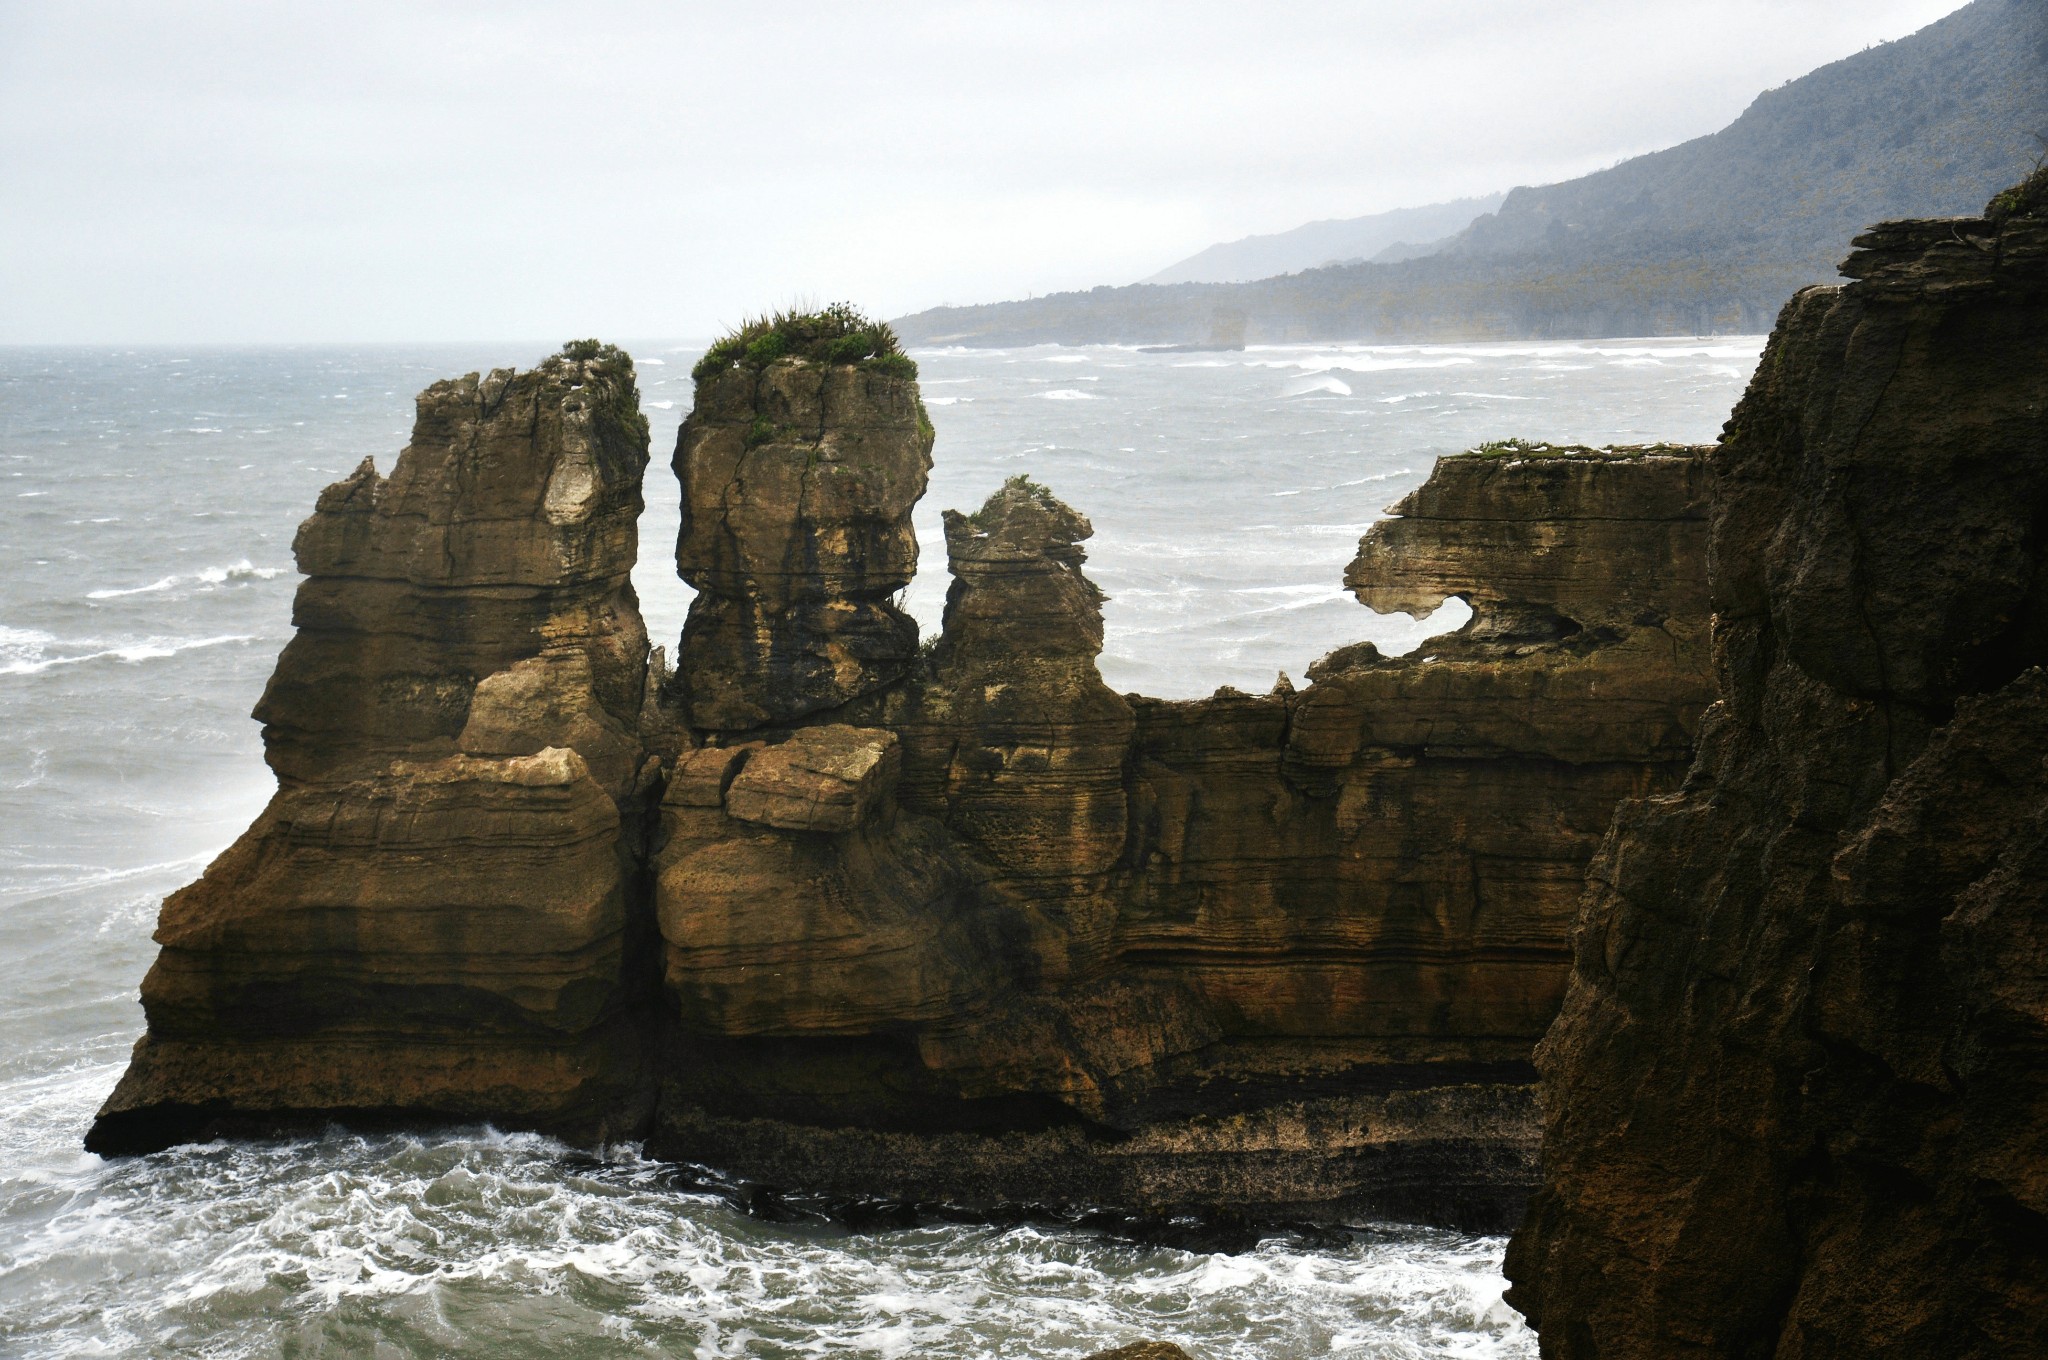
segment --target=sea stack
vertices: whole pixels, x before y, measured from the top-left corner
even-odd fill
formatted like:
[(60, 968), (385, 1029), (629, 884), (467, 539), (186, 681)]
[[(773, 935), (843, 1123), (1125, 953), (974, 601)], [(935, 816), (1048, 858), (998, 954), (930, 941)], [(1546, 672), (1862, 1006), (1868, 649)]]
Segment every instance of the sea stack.
[(259, 709), (281, 790), (265, 816), (193, 886), (168, 900), (145, 996), (150, 1030), (91, 1138), (107, 1151), (316, 1120), (483, 1120), (585, 1140), (637, 1136), (652, 1153), (827, 1194), (976, 1205), (1085, 1203), (1258, 1217), (1404, 1218), (1498, 1231), (1517, 1219), (1534, 1180), (1539, 1119), (1530, 1053), (1563, 996), (1579, 883), (1617, 801), (1677, 787), (1707, 698), (1704, 451), (1497, 445), (1449, 459), (1362, 542), (1346, 582), (1373, 607), (1423, 610), (1462, 596), (1474, 619), (1409, 658), (1349, 646), (1311, 665), (1306, 686), (1177, 702), (1114, 693), (1102, 679), (1103, 595), (1086, 576), (1087, 518), (1027, 476), (944, 518), (951, 583), (941, 634), (924, 650), (893, 598), (916, 565), (910, 518), (934, 448), (910, 362), (886, 328), (832, 307), (750, 325), (706, 354), (678, 445), (681, 571), (699, 588), (673, 675), (649, 651), (628, 581), (645, 443), (627, 358), (593, 342), (525, 373), (439, 384), (422, 394), (418, 432), (388, 482), (367, 468), (327, 492), (300, 539), (299, 628)]
[(893, 351), (893, 340), (846, 309), (755, 324), (717, 346), (697, 365), (695, 406), (681, 428), (673, 466), (684, 492), (676, 558), (679, 574), (697, 590), (684, 631), (678, 677), (692, 727), (721, 733), (790, 722), (835, 709), (902, 679), (917, 655), (917, 624), (893, 600), (914, 576), (918, 553), (910, 512), (925, 490), (934, 436), (918, 398), (912, 365)]
[(943, 518), (951, 575), (942, 632), (899, 725), (906, 739), (906, 803), (937, 817), (972, 845), (1011, 890), (1057, 915), (1063, 947), (1040, 965), (1054, 974), (1106, 960), (1117, 915), (1108, 880), (1127, 843), (1126, 755), (1135, 721), (1129, 703), (1103, 683), (1097, 660), (1103, 644), (1102, 594), (1084, 572), (1089, 521), (1025, 476), (1012, 478), (971, 515), (949, 510)]
[(1567, 1003), (1538, 1053), (1546, 1088), (1543, 1186), (1509, 1253), (1510, 1299), (1540, 1331), (1544, 1356), (1572, 1360), (1721, 1356), (2042, 1356), (2048, 1349), (2048, 676), (2048, 174), (2038, 174), (1976, 218), (1887, 223), (1858, 238), (1841, 287), (1808, 288), (1791, 300), (1713, 458), (1712, 585), (1718, 694), (1682, 792), (1625, 804), (1588, 876)]
[(435, 384), (419, 396), (413, 438), (386, 479), (369, 462), (325, 491), (294, 543), (301, 572), (292, 638), (256, 711), (280, 788), (261, 818), (193, 884), (166, 900), (156, 937), (162, 948), (141, 989), (149, 1030), (87, 1139), (97, 1151), (141, 1150), (219, 1131), (270, 1129), (303, 1117), (488, 1119), (591, 1137), (615, 1125), (640, 1081), (628, 957), (634, 921), (646, 639), (630, 582), (648, 441), (629, 358), (616, 349), (583, 341), (529, 372), (500, 371)]

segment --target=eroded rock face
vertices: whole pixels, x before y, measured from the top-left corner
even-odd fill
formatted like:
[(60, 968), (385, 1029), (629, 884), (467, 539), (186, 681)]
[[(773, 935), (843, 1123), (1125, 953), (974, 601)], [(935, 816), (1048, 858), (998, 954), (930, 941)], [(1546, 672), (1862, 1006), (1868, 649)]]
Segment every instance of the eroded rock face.
[(932, 448), (907, 361), (744, 360), (708, 372), (678, 446), (686, 509), (677, 560), (699, 594), (673, 677), (647, 651), (627, 580), (644, 440), (623, 355), (429, 389), (416, 438), (387, 483), (367, 469), (327, 492), (301, 537), (300, 628), (260, 709), (282, 789), (261, 822), (164, 911), (163, 953), (144, 988), (151, 1032), (93, 1135), (107, 1149), (300, 1116), (482, 1118), (578, 1135), (645, 1134), (651, 1150), (822, 1192), (973, 1203), (1092, 1202), (1255, 1215), (1393, 1216), (1500, 1229), (1533, 1183), (1537, 1109), (1528, 1052), (1559, 1004), (1576, 886), (1616, 800), (1673, 787), (1705, 701), (1704, 482), (1697, 450), (1546, 450), (1450, 460), (1364, 543), (1348, 579), (1369, 603), (1408, 608), (1466, 595), (1475, 621), (1412, 659), (1348, 647), (1312, 667), (1308, 687), (1178, 704), (1111, 692), (1099, 674), (1103, 598), (1084, 573), (1088, 520), (1024, 478), (945, 524), (952, 581), (941, 637), (925, 656), (892, 599), (916, 563), (909, 519)]
[(999, 884), (1055, 913), (1061, 927), (1058, 952), (1039, 962), (1054, 977), (1105, 961), (1116, 917), (1107, 881), (1125, 848), (1128, 809), (1123, 777), (1134, 720), (1129, 703), (1102, 682), (1097, 663), (1103, 640), (1100, 592), (1082, 572), (1090, 523), (1044, 489), (1018, 477), (971, 516), (949, 511), (944, 519), (952, 583), (933, 664), (894, 723), (904, 732), (907, 755), (906, 804), (937, 817), (996, 869)]
[(646, 911), (636, 898), (646, 639), (629, 582), (647, 441), (628, 358), (588, 345), (530, 371), (438, 383), (421, 394), (413, 439), (386, 480), (368, 463), (325, 492), (298, 536), (297, 629), (257, 710), (281, 788), (260, 819), (193, 884), (166, 900), (156, 938), (163, 948), (142, 987), (149, 1031), (88, 1139), (99, 1150), (155, 1147), (216, 1128), (253, 1128), (313, 1116), (485, 1118), (588, 1135), (616, 1125), (641, 1080), (627, 944)]
[(2041, 897), (2048, 815), (2048, 562), (2048, 221), (2019, 210), (2005, 219), (1892, 223), (1859, 238), (1846, 287), (1805, 290), (1789, 305), (1715, 456), (1711, 567), (1718, 694), (1683, 792), (1625, 805), (1590, 873), (1568, 1002), (1538, 1054), (1547, 1086), (1544, 1185), (1509, 1253), (1510, 1300), (1540, 1328), (1545, 1356), (2032, 1356), (2048, 1353), (2048, 916)]
[[(1423, 493), (1366, 540), (1353, 584), (1383, 600), (1472, 595), (1476, 621), (1420, 658), (1387, 659), (1362, 646), (1324, 660), (1307, 689), (1177, 704), (1112, 693), (1100, 680), (1101, 596), (1083, 573), (1087, 520), (1022, 478), (946, 525), (952, 583), (942, 636), (924, 668), (849, 707), (867, 727), (816, 726), (691, 756), (667, 796), (658, 900), (682, 1035), (654, 1147), (750, 1174), (848, 1192), (991, 1202), (1040, 1199), (1403, 1215), (1503, 1227), (1532, 1181), (1536, 1118), (1529, 1052), (1561, 998), (1580, 878), (1618, 799), (1675, 785), (1707, 692), (1702, 571), (1707, 508), (1700, 450), (1658, 449), (1445, 460)], [(866, 750), (863, 768), (884, 769), (889, 733), (902, 747), (895, 822), (868, 813), (811, 827), (807, 808), (856, 805), (850, 784), (807, 752)], [(1624, 611), (1601, 606), (1579, 575), (1596, 569), (1632, 592)], [(1546, 575), (1529, 567), (1535, 537), (1561, 557)], [(742, 796), (759, 764), (772, 802)], [(1432, 550), (1390, 555), (1387, 537)]]
[(734, 732), (832, 710), (902, 679), (917, 652), (916, 624), (891, 599), (914, 575), (918, 551), (910, 511), (925, 489), (934, 435), (923, 419), (914, 381), (860, 367), (790, 358), (760, 367), (730, 367), (698, 381), (695, 407), (680, 431), (674, 465), (684, 491), (676, 560), (681, 576), (699, 591), (686, 624), (679, 668), (691, 724), (700, 729)]
[[(1707, 695), (1704, 601), (1699, 582), (1707, 508), (1701, 449), (1668, 449), (1442, 459), (1426, 484), (1367, 534), (1347, 579), (1362, 599), (1389, 607), (1432, 609), (1450, 592), (1470, 597), (1475, 616), (1460, 632), (1427, 642), (1420, 657), (1381, 658), (1369, 644), (1336, 652), (1310, 668), (1307, 690), (1264, 697), (1224, 696), (1194, 705), (1141, 701), (1132, 785), (1136, 825), (1118, 932), (1123, 959), (1189, 983), (1249, 1033), (1340, 1039), (1384, 1061), (1519, 1061), (1561, 1000), (1580, 877), (1619, 798), (1675, 785)], [(1626, 609), (1595, 603), (1603, 588), (1583, 575), (1629, 582)]]

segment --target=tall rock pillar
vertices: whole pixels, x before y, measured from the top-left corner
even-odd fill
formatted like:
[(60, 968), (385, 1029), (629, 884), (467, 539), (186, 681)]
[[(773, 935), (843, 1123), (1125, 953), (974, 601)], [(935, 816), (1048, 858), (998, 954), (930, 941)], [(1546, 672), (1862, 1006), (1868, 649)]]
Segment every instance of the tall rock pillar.
[(145, 1150), (196, 1136), (347, 1116), (475, 1118), (596, 1137), (631, 1124), (638, 1078), (631, 1020), (634, 914), (630, 898), (646, 761), (638, 736), (647, 643), (630, 583), (647, 439), (630, 359), (615, 348), (582, 341), (528, 373), (506, 370), (435, 384), (420, 395), (413, 438), (386, 479), (369, 462), (324, 492), (294, 544), (304, 580), (293, 608), (297, 628), (256, 711), (281, 787), (260, 818), (198, 881), (166, 899), (155, 937), (162, 948), (141, 989), (149, 1029), (87, 1140), (98, 1151)]
[(918, 559), (911, 510), (925, 489), (933, 442), (912, 378), (887, 367), (779, 352), (771, 345), (759, 361), (716, 365), (698, 377), (695, 408), (681, 428), (674, 465), (684, 493), (676, 562), (681, 576), (699, 592), (685, 626), (678, 670), (693, 728), (730, 732), (797, 721), (885, 688), (906, 675), (917, 652), (917, 625), (892, 599), (910, 582)]

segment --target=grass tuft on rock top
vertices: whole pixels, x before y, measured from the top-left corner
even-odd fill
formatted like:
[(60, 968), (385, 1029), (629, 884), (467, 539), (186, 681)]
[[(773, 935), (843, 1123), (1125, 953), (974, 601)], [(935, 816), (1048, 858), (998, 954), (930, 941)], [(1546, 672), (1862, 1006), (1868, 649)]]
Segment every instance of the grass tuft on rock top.
[(1048, 488), (1025, 474), (1018, 474), (1007, 479), (1001, 488), (990, 495), (980, 509), (965, 517), (978, 530), (987, 530), (994, 521), (1000, 506), (1007, 500), (1020, 495), (1034, 502), (1047, 511), (1057, 513), (1067, 509)]
[(841, 302), (814, 312), (778, 311), (770, 316), (753, 319), (716, 341), (693, 367), (692, 376), (696, 382), (736, 367), (762, 368), (781, 359), (793, 357), (816, 363), (847, 364), (895, 377), (914, 380), (918, 372), (916, 363), (902, 352), (897, 336), (886, 323), (871, 319), (850, 303)]
[(2020, 183), (1996, 195), (1987, 205), (1984, 216), (1994, 225), (2000, 225), (2012, 217), (2035, 217), (2048, 215), (2048, 161), (2040, 164)]
[(648, 422), (639, 405), (634, 364), (630, 354), (618, 346), (592, 338), (570, 340), (561, 346), (560, 357), (571, 362), (595, 366), (598, 377), (609, 381), (609, 396), (596, 408), (596, 412), (624, 435), (629, 444), (635, 442), (644, 451), (649, 435)]

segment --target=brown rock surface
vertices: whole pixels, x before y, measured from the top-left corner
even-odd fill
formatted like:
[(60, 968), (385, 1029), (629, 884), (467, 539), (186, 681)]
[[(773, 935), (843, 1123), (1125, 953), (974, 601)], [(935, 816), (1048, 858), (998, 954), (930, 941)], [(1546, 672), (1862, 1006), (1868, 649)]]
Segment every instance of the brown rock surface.
[[(1502, 1226), (1533, 1177), (1535, 1110), (1527, 1053), (1560, 1001), (1582, 874), (1618, 799), (1674, 785), (1707, 691), (1702, 587), (1706, 501), (1698, 450), (1658, 449), (1444, 460), (1416, 505), (1436, 509), (1368, 535), (1353, 583), (1388, 597), (1472, 595), (1476, 621), (1420, 658), (1384, 659), (1365, 646), (1325, 659), (1308, 689), (1178, 704), (1114, 694), (1100, 680), (1101, 596), (1081, 572), (1087, 521), (1023, 478), (946, 524), (953, 574), (943, 633), (924, 671), (850, 709), (902, 741), (901, 823), (806, 835), (803, 816), (762, 817), (742, 797), (756, 764), (810, 739), (834, 748), (866, 739), (851, 728), (819, 727), (746, 758), (697, 752), (670, 788), (658, 897), (689, 1073), (667, 1086), (657, 1147), (752, 1175), (831, 1190), (987, 1201), (1046, 1199), (1402, 1214)], [(792, 749), (761, 776), (809, 807), (822, 781)], [(946, 865), (913, 893), (851, 865)], [(1603, 609), (1587, 573), (1627, 585), (1626, 609)], [(1526, 559), (1533, 536), (1554, 545), (1562, 565), (1533, 574)], [(1518, 584), (1502, 589), (1487, 576), (1489, 533)], [(1417, 545), (1405, 558), (1381, 550), (1383, 534)]]
[(1052, 911), (1060, 924), (1061, 950), (1040, 962), (1054, 976), (1102, 959), (1114, 927), (1115, 904), (1107, 895), (1108, 875), (1125, 850), (1127, 801), (1123, 775), (1133, 723), (1130, 705), (1102, 682), (1096, 661), (1103, 643), (1100, 592), (1081, 571), (1092, 525), (1045, 490), (1020, 477), (1013, 479), (972, 516), (949, 511), (944, 520), (953, 581), (931, 669), (894, 723), (903, 731), (906, 749), (905, 804), (938, 818), (995, 868), (1000, 885)]
[(633, 897), (645, 636), (629, 581), (647, 440), (628, 358), (583, 344), (531, 371), (437, 383), (421, 394), (413, 439), (386, 480), (368, 464), (326, 491), (299, 535), (298, 627), (257, 710), (281, 788), (260, 819), (192, 885), (166, 900), (156, 938), (163, 948), (142, 989), (149, 1030), (88, 1140), (97, 1149), (149, 1148), (206, 1131), (336, 1114), (481, 1118), (591, 1133), (632, 1103), (639, 1047), (629, 1024), (628, 941), (638, 912)]
[(917, 653), (916, 625), (891, 600), (912, 578), (918, 557), (910, 511), (925, 489), (933, 438), (912, 380), (859, 366), (790, 357), (761, 366), (731, 366), (699, 378), (694, 408), (680, 430), (674, 466), (684, 491), (676, 561), (682, 577), (699, 591), (686, 624), (678, 668), (692, 724), (702, 730), (743, 730), (830, 710), (902, 679)]
[(1140, 1341), (1093, 1354), (1087, 1360), (1193, 1360), (1186, 1351), (1172, 1343), (1157, 1341)]
[(1718, 694), (1683, 792), (1623, 806), (1588, 879), (1569, 1000), (1538, 1054), (1548, 1091), (1543, 1187), (1509, 1253), (1510, 1299), (1539, 1328), (1545, 1356), (2009, 1357), (2048, 1355), (2048, 920), (2042, 894), (2048, 812), (2048, 612), (2048, 220), (2021, 210), (1999, 219), (1886, 224), (1859, 240), (1846, 287), (1807, 289), (1790, 303), (1711, 464), (1716, 490), (1711, 563)]
[(725, 804), (730, 815), (742, 821), (796, 831), (843, 832), (855, 830), (892, 804), (901, 763), (899, 743), (892, 731), (835, 725), (801, 729), (786, 741), (755, 753), (729, 785)]
[(780, 744), (694, 751), (668, 788), (655, 853), (655, 904), (665, 951), (667, 988), (683, 1027), (686, 1065), (690, 1039), (770, 1035), (824, 1037), (871, 1034), (974, 1012), (1004, 979), (991, 969), (976, 869), (929, 819), (899, 814), (890, 795), (898, 758), (896, 737), (885, 731), (831, 725), (803, 729)]
[[(1136, 828), (1122, 892), (1118, 950), (1125, 963), (1181, 978), (1252, 1034), (1340, 1038), (1391, 1059), (1522, 1059), (1561, 999), (1580, 878), (1618, 799), (1676, 783), (1707, 693), (1703, 600), (1697, 587), (1707, 505), (1699, 450), (1628, 453), (1593, 451), (1442, 459), (1426, 484), (1367, 534), (1347, 579), (1364, 600), (1428, 610), (1454, 592), (1472, 600), (1475, 617), (1458, 633), (1426, 642), (1422, 656), (1382, 659), (1369, 645), (1342, 650), (1311, 667), (1306, 691), (1179, 704), (1141, 700), (1133, 779)], [(1529, 540), (1544, 539), (1566, 567), (1532, 570)], [(1597, 604), (1611, 581), (1634, 597), (1624, 611)]]
[(677, 560), (699, 594), (674, 676), (647, 651), (628, 583), (643, 437), (624, 356), (553, 360), (534, 374), (437, 385), (422, 398), (420, 431), (387, 483), (368, 470), (328, 491), (303, 533), (299, 630), (261, 707), (282, 790), (259, 824), (164, 912), (163, 953), (144, 988), (152, 1029), (93, 1137), (108, 1149), (304, 1115), (483, 1118), (575, 1134), (646, 1132), (651, 1150), (829, 1192), (985, 1203), (1028, 1201), (1505, 1224), (1532, 1182), (1537, 1108), (1528, 1052), (1560, 1000), (1577, 885), (1616, 800), (1671, 788), (1689, 756), (1704, 685), (1704, 481), (1692, 450), (1527, 450), (1452, 459), (1365, 541), (1348, 578), (1365, 600), (1411, 608), (1467, 596), (1474, 622), (1410, 659), (1349, 647), (1312, 666), (1307, 687), (1179, 704), (1113, 693), (1101, 680), (1102, 597), (1083, 572), (1087, 519), (1023, 478), (945, 524), (952, 581), (941, 638), (924, 657), (891, 597), (915, 566), (909, 518), (932, 448), (907, 360), (869, 323), (786, 351), (784, 334), (852, 312), (756, 324), (708, 355), (676, 458), (686, 506)]

